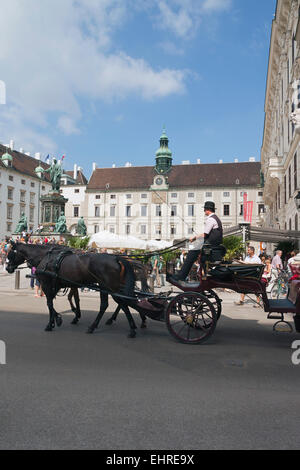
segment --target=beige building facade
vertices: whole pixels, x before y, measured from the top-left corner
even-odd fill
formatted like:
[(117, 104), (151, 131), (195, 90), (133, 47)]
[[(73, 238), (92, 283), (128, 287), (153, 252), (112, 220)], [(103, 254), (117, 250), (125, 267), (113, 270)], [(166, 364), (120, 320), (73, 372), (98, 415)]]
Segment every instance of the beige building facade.
[(300, 216), (295, 203), (295, 198), (299, 192), (300, 178), (300, 25), (299, 21), (300, 9), (300, 0), (278, 0), (275, 17), (273, 21), (271, 37), (265, 103), (265, 121), (263, 142), (261, 152), (261, 163), (265, 181), (264, 196), (264, 201), (266, 208), (264, 220), (264, 226), (283, 230), (299, 230), (300, 222)]

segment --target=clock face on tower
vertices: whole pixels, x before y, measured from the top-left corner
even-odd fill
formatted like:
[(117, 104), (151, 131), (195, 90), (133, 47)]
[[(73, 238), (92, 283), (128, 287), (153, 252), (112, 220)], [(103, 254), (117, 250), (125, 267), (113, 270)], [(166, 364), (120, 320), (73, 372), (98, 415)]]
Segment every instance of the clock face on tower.
[(164, 181), (163, 182), (163, 178), (159, 177), (157, 179), (156, 177), (155, 183), (158, 185), (162, 185)]

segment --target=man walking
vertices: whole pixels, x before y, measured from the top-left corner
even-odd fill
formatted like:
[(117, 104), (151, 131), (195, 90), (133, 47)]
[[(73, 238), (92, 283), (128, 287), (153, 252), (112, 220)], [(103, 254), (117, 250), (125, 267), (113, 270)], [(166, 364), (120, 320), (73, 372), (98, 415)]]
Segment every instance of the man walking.
[(215, 203), (211, 201), (207, 201), (204, 206), (204, 211), (207, 218), (205, 222), (204, 233), (200, 235), (196, 236), (190, 238), (190, 242), (194, 244), (187, 255), (183, 265), (179, 273), (167, 278), (171, 281), (184, 281), (188, 275), (194, 263), (197, 259), (200, 253), (204, 243), (208, 243), (213, 246), (217, 246), (222, 243), (223, 235), (223, 231), (222, 224), (220, 220), (215, 213)]
[[(261, 259), (256, 255), (255, 254), (255, 248), (251, 246), (248, 247), (247, 255), (242, 263), (245, 264), (262, 264)], [(241, 294), (241, 296), (240, 301), (234, 303), (237, 305), (244, 305), (245, 294)], [(257, 298), (257, 303), (259, 304), (255, 304), (252, 306), (256, 308), (259, 307), (260, 298), (258, 296)]]

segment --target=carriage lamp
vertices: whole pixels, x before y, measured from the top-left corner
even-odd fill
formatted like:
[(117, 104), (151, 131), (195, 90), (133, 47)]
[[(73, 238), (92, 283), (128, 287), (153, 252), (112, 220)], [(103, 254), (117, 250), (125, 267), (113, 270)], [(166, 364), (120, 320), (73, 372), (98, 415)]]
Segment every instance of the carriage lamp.
[(298, 211), (300, 210), (300, 191), (298, 191), (298, 193), (294, 199), (295, 201), (296, 206)]

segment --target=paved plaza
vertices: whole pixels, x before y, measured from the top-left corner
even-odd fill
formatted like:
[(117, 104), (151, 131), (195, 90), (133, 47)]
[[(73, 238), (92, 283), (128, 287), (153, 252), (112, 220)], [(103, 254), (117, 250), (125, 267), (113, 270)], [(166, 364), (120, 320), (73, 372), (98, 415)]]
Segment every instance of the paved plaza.
[(139, 330), (136, 339), (127, 339), (128, 327), (124, 314), (114, 326), (104, 326), (105, 321), (114, 308), (112, 300), (103, 322), (93, 336), (85, 333), (96, 314), (99, 305), (97, 293), (87, 292), (81, 295), (82, 319), (78, 327), (70, 324), (72, 317), (66, 297), (58, 297), (55, 303), (57, 310), (63, 314), (64, 322), (62, 327), (50, 333), (44, 332), (48, 317), (45, 298), (35, 298), (22, 271), (21, 290), (14, 290), (14, 276), (0, 273), (0, 339), (6, 342), (8, 364), (0, 366), (1, 399), (0, 404), (0, 449), (253, 449), (295, 449), (299, 447), (300, 367), (291, 363), (291, 343), (300, 337), (295, 333), (273, 333), (273, 324), (260, 309), (254, 309), (250, 303), (240, 307), (233, 306), (238, 294), (220, 292), (223, 299), (223, 315), (213, 337), (204, 345), (191, 347), (176, 342), (169, 334), (165, 325), (149, 320), (147, 330)]

